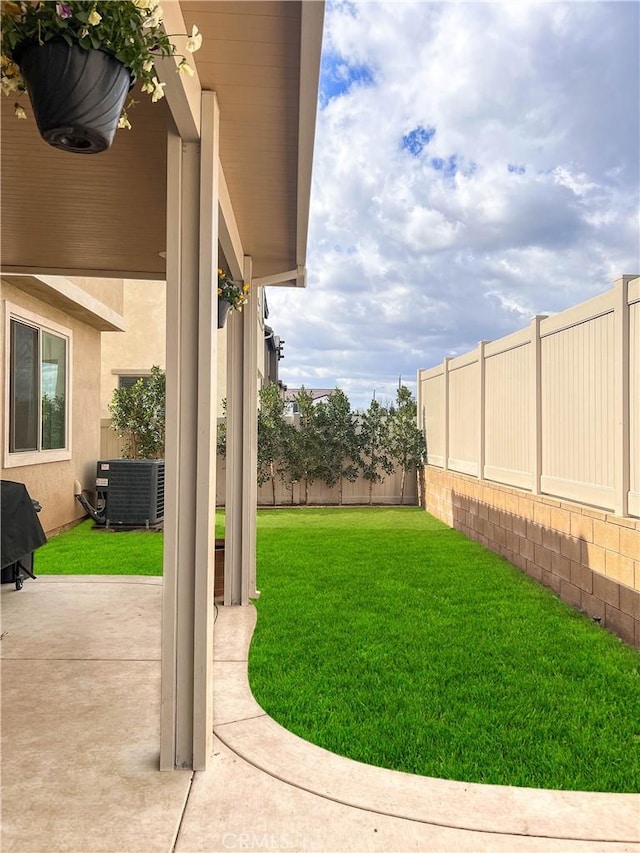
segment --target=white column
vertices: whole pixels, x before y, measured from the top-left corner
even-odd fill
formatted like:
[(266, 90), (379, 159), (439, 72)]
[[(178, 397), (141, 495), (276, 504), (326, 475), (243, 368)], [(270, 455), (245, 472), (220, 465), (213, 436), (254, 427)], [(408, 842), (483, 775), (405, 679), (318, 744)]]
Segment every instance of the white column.
[(213, 653), (216, 467), (217, 410), (217, 304), (219, 109), (215, 92), (203, 91), (201, 102), (199, 276), (197, 406), (197, 429), (195, 437), (197, 452), (196, 485), (194, 663), (193, 728), (193, 770), (206, 769), (213, 745)]
[[(256, 472), (257, 468), (257, 292), (251, 292), (249, 302), (241, 314), (235, 314), (230, 323), (228, 333), (227, 402), (227, 471), (226, 504), (225, 587), (224, 604), (247, 605), (251, 597), (256, 597), (255, 557), (257, 488)], [(243, 280), (251, 285), (252, 259), (244, 257)]]
[(202, 143), (183, 143), (178, 135), (170, 130), (168, 142), (167, 239), (167, 376), (165, 476), (165, 531), (162, 624), (161, 769), (186, 768), (205, 769), (211, 752), (212, 721), (213, 568), (214, 564), (216, 390), (216, 326), (215, 271), (217, 267), (217, 217), (218, 111), (215, 93), (205, 92), (202, 97)]
[(227, 399), (226, 411), (227, 427), (225, 521), (224, 605), (241, 604), (242, 592), (242, 506), (243, 484), (242, 457), (243, 428), (244, 318), (248, 308), (242, 313), (230, 311), (227, 321)]
[[(244, 335), (243, 400), (242, 481), (243, 485), (242, 504), (242, 603), (246, 604), (250, 598), (258, 598), (259, 594), (256, 585), (256, 545), (257, 505), (257, 423), (258, 401), (258, 347), (264, 343), (259, 340), (258, 293), (252, 289), (249, 305), (243, 314)], [(244, 262), (244, 280), (251, 284), (252, 280), (252, 258), (245, 255)]]
[(167, 267), (166, 437), (165, 458), (165, 501), (162, 636), (161, 770), (193, 766), (193, 676), (195, 576), (196, 449), (197, 367), (198, 345), (198, 231), (199, 209), (199, 145), (192, 143), (186, 144), (170, 131), (168, 143)]

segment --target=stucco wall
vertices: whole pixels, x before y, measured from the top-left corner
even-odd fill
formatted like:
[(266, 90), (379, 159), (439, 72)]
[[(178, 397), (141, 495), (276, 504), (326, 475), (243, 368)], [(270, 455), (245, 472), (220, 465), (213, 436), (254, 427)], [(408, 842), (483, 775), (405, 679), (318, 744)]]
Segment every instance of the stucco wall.
[[(74, 498), (74, 482), (77, 478), (85, 488), (93, 489), (95, 484), (95, 467), (100, 448), (100, 332), (39, 300), (26, 292), (2, 281), (2, 337), (0, 381), (0, 398), (2, 402), (2, 424), (6, 424), (6, 385), (5, 300), (42, 318), (69, 329), (72, 334), (71, 380), (72, 384), (71, 422), (72, 432), (71, 446), (72, 456), (70, 460), (5, 468), (3, 447), (1, 475), (3, 479), (25, 483), (31, 496), (42, 504), (40, 519), (45, 532), (49, 533), (84, 516), (84, 512)], [(3, 442), (7, 439), (3, 428)]]
[(74, 277), (69, 279), (75, 284), (80, 287), (86, 292), (121, 315), (123, 314), (124, 292), (122, 279), (103, 278)]
[(427, 465), (425, 469), (425, 491), (426, 509), (452, 527), (504, 557), (520, 569), (550, 588), (571, 606), (584, 612), (630, 644), (640, 647), (640, 520), (620, 517), (581, 504), (538, 495)]
[(149, 371), (154, 364), (164, 369), (166, 364), (166, 285), (164, 281), (153, 281), (131, 280), (124, 282), (123, 314), (125, 318), (126, 332), (105, 332), (102, 337), (101, 376), (100, 384), (101, 394), (100, 418), (110, 417), (108, 406), (118, 382), (118, 372)]
[[(108, 407), (118, 383), (118, 374), (149, 371), (154, 364), (166, 369), (166, 285), (165, 281), (127, 280), (123, 282), (123, 313), (126, 325), (126, 332), (104, 332), (102, 340), (101, 373), (100, 385), (101, 393), (100, 417), (104, 419), (111, 417)], [(226, 325), (218, 334), (218, 356), (217, 367), (218, 389), (218, 416), (222, 415), (221, 399), (226, 396), (226, 333)], [(84, 279), (73, 279), (76, 283)]]

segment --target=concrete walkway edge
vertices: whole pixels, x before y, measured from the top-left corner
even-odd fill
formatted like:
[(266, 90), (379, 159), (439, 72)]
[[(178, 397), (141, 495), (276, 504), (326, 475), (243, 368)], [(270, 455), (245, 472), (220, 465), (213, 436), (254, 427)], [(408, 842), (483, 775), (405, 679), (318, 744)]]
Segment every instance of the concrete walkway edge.
[(249, 648), (257, 620), (256, 607), (217, 607), (214, 647), (214, 732), (222, 743), (249, 764), (276, 779), (327, 800), (382, 815), (449, 828), (485, 833), (574, 841), (613, 842), (634, 845), (640, 843), (640, 795), (548, 790), (458, 782), (403, 773), (360, 763), (331, 753), (292, 734), (269, 717), (254, 699), (249, 686), (247, 669)]

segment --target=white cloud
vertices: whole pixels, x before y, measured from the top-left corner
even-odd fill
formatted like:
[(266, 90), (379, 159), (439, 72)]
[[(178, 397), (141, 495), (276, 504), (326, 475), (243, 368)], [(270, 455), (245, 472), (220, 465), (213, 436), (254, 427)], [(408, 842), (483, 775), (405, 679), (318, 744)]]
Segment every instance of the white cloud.
[[(272, 325), (287, 342), (280, 375), (287, 383), (342, 387), (357, 407), (366, 406), (374, 393), (394, 396), (399, 374), (410, 384), (418, 369), (524, 326), (533, 314), (561, 310), (609, 288), (619, 274), (640, 272), (638, 227), (640, 142), (638, 51), (640, 9), (636, 3), (514, 3), (334, 2), (327, 4), (324, 43), (326, 79), (317, 130), (308, 255), (307, 291), (268, 290)], [(403, 137), (420, 128), (417, 157), (403, 145)]]

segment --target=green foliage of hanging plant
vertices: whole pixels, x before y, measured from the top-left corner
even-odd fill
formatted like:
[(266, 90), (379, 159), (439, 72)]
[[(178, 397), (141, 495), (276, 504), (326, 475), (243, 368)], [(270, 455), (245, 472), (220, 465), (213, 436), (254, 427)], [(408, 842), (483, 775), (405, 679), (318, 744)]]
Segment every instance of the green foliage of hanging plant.
[[(162, 25), (162, 10), (157, 0), (103, 0), (55, 2), (5, 2), (1, 4), (1, 72), (0, 85), (5, 94), (18, 96), (28, 91), (14, 53), (24, 42), (33, 42), (41, 45), (53, 39), (61, 39), (70, 46), (77, 45), (86, 50), (103, 50), (111, 54), (127, 68), (154, 102), (164, 97), (164, 83), (159, 82), (155, 65), (159, 57), (182, 56), (177, 71), (192, 76), (195, 72), (189, 61), (179, 53)], [(202, 43), (202, 36), (195, 25), (186, 40), (185, 51), (192, 53), (199, 49)], [(130, 129), (127, 110), (135, 103), (130, 100), (121, 114), (119, 127)], [(17, 118), (27, 118), (24, 108), (16, 102), (15, 111)]]

